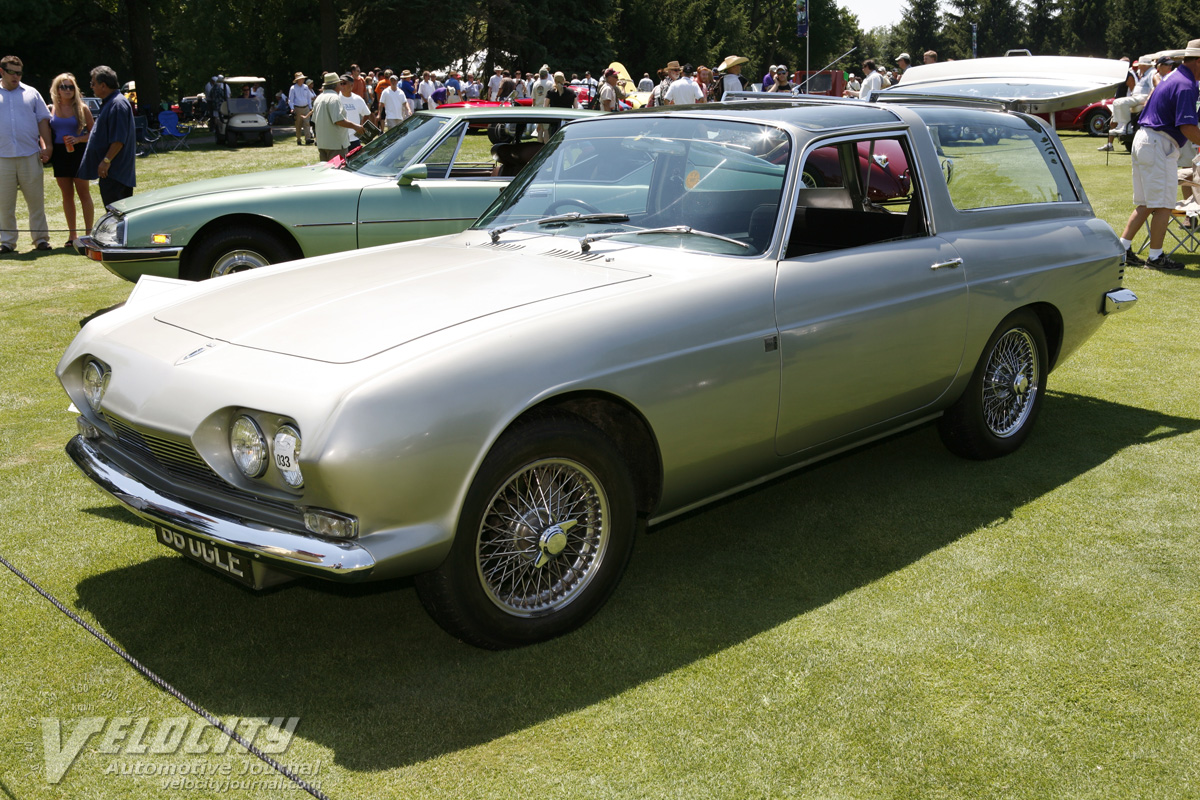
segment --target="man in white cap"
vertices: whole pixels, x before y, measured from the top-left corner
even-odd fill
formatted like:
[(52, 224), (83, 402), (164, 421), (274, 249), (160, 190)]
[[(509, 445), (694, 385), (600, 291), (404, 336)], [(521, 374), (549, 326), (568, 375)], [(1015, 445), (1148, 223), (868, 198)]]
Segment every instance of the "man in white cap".
[(907, 52), (903, 52), (897, 56), (896, 61), (897, 66), (895, 83), (899, 83), (903, 76), (903, 75), (911, 65), (911, 57)]
[(503, 81), (503, 68), (498, 65), (494, 68), (494, 75), (489, 79), (488, 86), (488, 99), (493, 102), (497, 102), (500, 86)]
[[(1124, 264), (1164, 270), (1181, 270), (1184, 266), (1163, 253), (1163, 242), (1177, 194), (1177, 165), (1181, 146), (1189, 141), (1200, 146), (1200, 120), (1197, 116), (1198, 84), (1200, 77), (1200, 39), (1190, 40), (1183, 52), (1183, 62), (1153, 90), (1140, 115), (1140, 127), (1133, 140), (1131, 156), (1135, 208), (1121, 234), (1121, 243), (1125, 250)], [(1143, 262), (1132, 250), (1132, 239), (1150, 218), (1149, 259)]]

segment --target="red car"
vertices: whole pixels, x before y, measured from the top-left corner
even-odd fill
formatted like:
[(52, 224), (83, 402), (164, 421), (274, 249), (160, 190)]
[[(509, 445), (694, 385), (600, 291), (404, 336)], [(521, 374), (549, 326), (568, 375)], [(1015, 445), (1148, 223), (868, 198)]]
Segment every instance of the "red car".
[[(905, 152), (893, 140), (884, 140), (876, 142), (861, 142), (858, 146), (860, 168), (870, 165), (868, 200), (879, 203), (908, 195), (911, 188), (911, 182)], [(843, 185), (837, 146), (818, 147), (808, 156), (802, 175), (803, 184), (812, 188)]]
[[(1112, 115), (1111, 107), (1113, 102), (1113, 98), (1107, 98), (1085, 106), (1076, 107), (1055, 112), (1053, 122), (1056, 130), (1070, 130), (1083, 131), (1092, 136), (1107, 136)], [(1043, 119), (1050, 122), (1048, 114), (1038, 114)]]

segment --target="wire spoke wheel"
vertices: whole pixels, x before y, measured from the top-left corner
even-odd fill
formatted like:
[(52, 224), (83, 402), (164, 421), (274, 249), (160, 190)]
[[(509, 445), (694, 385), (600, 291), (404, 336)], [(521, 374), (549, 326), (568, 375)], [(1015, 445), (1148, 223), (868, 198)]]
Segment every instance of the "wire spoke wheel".
[(1020, 309), (1007, 316), (996, 329), (981, 352), (975, 369), (967, 386), (938, 422), (938, 430), (943, 442), (951, 452), (966, 458), (987, 459), (1007, 455), (1017, 450), (1029, 435), (1038, 414), (1045, 388), (1049, 361), (1045, 329), (1039, 317), (1029, 309)]
[(469, 644), (494, 649), (522, 646), (554, 638), (579, 627), (601, 608), (617, 585), (632, 552), (637, 518), (635, 492), (629, 469), (612, 440), (598, 428), (573, 415), (547, 412), (517, 422), (497, 440), (480, 466), (465, 497), (451, 550), (438, 568), (415, 576), (421, 602), (440, 626)]
[(1000, 438), (1006, 438), (1022, 428), (1036, 400), (1040, 374), (1037, 348), (1031, 335), (1022, 328), (1009, 331), (997, 342), (990, 354), (983, 381), (983, 411), (985, 424), (991, 433)]
[(608, 500), (599, 479), (582, 464), (566, 458), (543, 459), (520, 469), (508, 478), (488, 503), (476, 541), (476, 558), (479, 579), (489, 599), (506, 613), (522, 618), (551, 613), (568, 605), (584, 591), (602, 564), (610, 536)]

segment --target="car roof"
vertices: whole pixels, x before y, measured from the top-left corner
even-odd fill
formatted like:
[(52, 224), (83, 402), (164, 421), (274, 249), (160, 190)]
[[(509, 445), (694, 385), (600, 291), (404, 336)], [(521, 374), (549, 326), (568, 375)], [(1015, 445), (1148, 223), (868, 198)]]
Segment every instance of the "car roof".
[(600, 113), (594, 110), (557, 108), (552, 107), (494, 106), (470, 106), (442, 107), (420, 111), (415, 113), (427, 116), (466, 117), (485, 117), (494, 118), (498, 116), (512, 117), (531, 116), (549, 116), (559, 118), (582, 118), (595, 116)]
[(896, 124), (902, 121), (901, 116), (889, 108), (856, 100), (833, 99), (819, 96), (801, 96), (782, 100), (769, 101), (743, 100), (729, 102), (672, 106), (668, 109), (641, 109), (625, 113), (632, 114), (689, 114), (726, 117), (740, 121), (758, 121), (792, 126), (813, 132)]

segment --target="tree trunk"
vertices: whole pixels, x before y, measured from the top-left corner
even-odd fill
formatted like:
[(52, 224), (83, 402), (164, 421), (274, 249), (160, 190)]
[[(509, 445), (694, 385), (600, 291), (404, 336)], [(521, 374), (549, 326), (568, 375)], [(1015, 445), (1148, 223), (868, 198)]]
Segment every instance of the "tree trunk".
[(153, 31), (148, 0), (126, 0), (126, 7), (130, 40), (130, 52), (133, 74), (120, 79), (124, 81), (135, 80), (139, 112), (155, 118), (160, 109), (161, 93), (153, 39)]
[[(320, 53), (322, 69), (339, 73), (344, 71), (338, 60), (338, 42), (339, 20), (334, 0), (320, 0)], [(319, 90), (320, 81), (315, 81)]]

